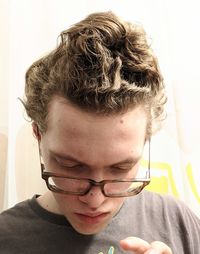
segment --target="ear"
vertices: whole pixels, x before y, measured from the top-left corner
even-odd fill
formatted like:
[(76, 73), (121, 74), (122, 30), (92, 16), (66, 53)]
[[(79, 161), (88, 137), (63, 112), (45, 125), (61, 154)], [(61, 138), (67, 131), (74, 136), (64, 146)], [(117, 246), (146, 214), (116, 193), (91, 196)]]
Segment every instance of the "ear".
[(32, 129), (35, 137), (39, 142), (41, 140), (41, 136), (38, 125), (34, 122), (32, 124)]

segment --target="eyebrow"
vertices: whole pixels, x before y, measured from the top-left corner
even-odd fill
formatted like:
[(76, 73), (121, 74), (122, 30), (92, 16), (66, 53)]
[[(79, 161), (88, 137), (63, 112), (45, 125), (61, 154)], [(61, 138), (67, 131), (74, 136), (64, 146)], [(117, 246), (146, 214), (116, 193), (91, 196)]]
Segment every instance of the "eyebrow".
[(78, 160), (72, 156), (67, 155), (62, 153), (58, 153), (51, 150), (50, 149), (50, 154), (60, 159), (64, 160), (68, 160), (76, 162), (82, 164), (84, 164), (87, 165), (83, 162)]
[[(51, 154), (56, 157), (62, 160), (71, 161), (84, 165), (88, 167), (89, 167), (91, 166), (86, 163), (82, 161), (78, 160), (72, 156), (67, 155), (62, 153), (58, 153), (50, 150), (50, 154)], [(114, 163), (110, 165), (109, 166), (109, 167), (113, 167), (120, 166), (128, 164), (134, 165), (140, 160), (142, 156), (140, 155), (136, 157), (130, 157), (125, 159), (125, 160)]]
[(120, 166), (128, 164), (128, 165), (131, 164), (129, 165), (134, 165), (139, 162), (139, 161), (141, 158), (141, 156), (136, 156), (138, 157), (133, 157), (135, 158), (131, 157), (126, 159), (122, 161), (115, 163), (112, 165), (110, 166)]

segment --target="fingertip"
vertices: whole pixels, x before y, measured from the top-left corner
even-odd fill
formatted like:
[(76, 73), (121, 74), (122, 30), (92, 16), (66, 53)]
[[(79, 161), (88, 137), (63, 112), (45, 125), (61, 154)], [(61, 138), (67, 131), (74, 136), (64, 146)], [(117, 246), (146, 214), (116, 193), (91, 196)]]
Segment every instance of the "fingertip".
[(159, 251), (163, 251), (163, 253), (170, 254), (172, 254), (172, 252), (171, 248), (164, 243), (159, 241), (155, 241), (151, 243), (152, 248), (153, 248)]
[(150, 247), (149, 243), (139, 238), (135, 237), (128, 237), (126, 238), (121, 240), (120, 243), (121, 248), (125, 250), (140, 251), (145, 251)]
[(144, 253), (147, 254), (157, 254), (161, 253), (157, 250), (151, 248), (151, 249), (148, 250)]
[(120, 240), (120, 242), (119, 242), (121, 247), (125, 250), (129, 249), (133, 244), (134, 240), (133, 237), (130, 237)]

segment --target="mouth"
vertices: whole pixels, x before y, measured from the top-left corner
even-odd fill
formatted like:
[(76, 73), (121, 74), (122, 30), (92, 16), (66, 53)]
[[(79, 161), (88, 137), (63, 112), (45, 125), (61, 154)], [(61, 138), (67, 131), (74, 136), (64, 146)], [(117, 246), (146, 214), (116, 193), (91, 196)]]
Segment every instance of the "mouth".
[(80, 221), (88, 224), (95, 224), (103, 222), (105, 220), (109, 213), (105, 213), (91, 214), (84, 214), (76, 213), (75, 215), (77, 216)]

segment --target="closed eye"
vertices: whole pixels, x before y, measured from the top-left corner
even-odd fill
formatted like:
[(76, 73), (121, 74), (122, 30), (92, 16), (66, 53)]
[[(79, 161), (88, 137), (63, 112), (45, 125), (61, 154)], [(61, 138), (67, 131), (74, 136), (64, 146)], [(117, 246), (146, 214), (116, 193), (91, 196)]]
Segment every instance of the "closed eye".
[(138, 160), (137, 162), (131, 162), (130, 164), (130, 162), (117, 165), (113, 165), (112, 170), (112, 174), (120, 175), (120, 173), (122, 177), (127, 177), (124, 175), (128, 175), (132, 177), (133, 177), (137, 171), (140, 164)]
[(125, 168), (118, 167), (114, 167), (113, 170), (121, 172), (126, 172), (131, 170), (133, 168), (131, 167), (126, 168), (124, 167)]
[(126, 172), (127, 172), (131, 170), (136, 167), (137, 163), (136, 164), (130, 163), (132, 164), (128, 163), (130, 164), (118, 165), (111, 167), (117, 171)]
[(59, 163), (60, 166), (63, 167), (71, 169), (75, 168), (73, 169), (77, 168), (81, 168), (81, 165), (73, 165), (69, 164)]
[(130, 172), (132, 168), (124, 168), (116, 167), (112, 167), (110, 173), (114, 176), (119, 176), (121, 179), (121, 177), (125, 177), (125, 175), (126, 175)]
[(67, 170), (70, 171), (78, 171), (83, 170), (84, 167), (81, 165), (76, 165), (62, 164), (63, 163), (59, 164), (61, 168), (62, 166), (62, 168)]
[(80, 165), (76, 162), (72, 161), (67, 161), (56, 157), (53, 159), (57, 162), (56, 163), (63, 167), (73, 168), (74, 167), (75, 167)]

